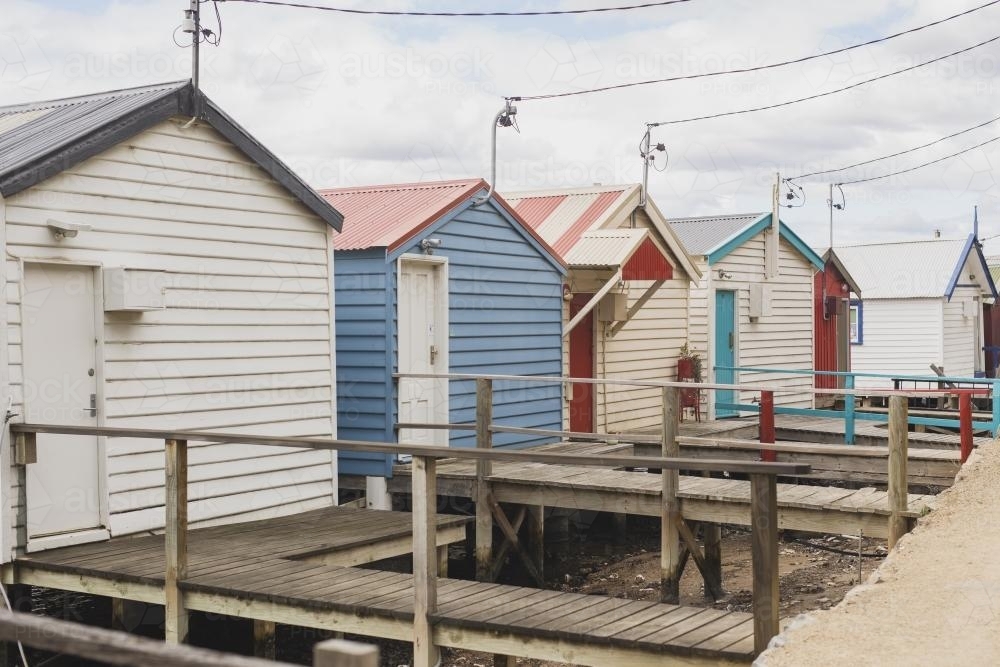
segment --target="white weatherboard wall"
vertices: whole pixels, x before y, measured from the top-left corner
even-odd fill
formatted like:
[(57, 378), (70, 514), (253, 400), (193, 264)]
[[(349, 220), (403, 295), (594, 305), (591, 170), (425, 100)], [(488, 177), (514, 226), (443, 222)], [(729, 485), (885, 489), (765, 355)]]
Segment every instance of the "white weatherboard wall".
[[(798, 370), (810, 370), (813, 366), (813, 276), (815, 268), (783, 237), (779, 246), (779, 276), (765, 280), (764, 255), (764, 235), (763, 231), (708, 268), (705, 258), (699, 258), (698, 267), (704, 275), (697, 286), (691, 290), (688, 327), (692, 350), (697, 351), (704, 360), (706, 381), (713, 377), (710, 370), (714, 365), (714, 352), (708, 344), (712, 337), (716, 289), (736, 291), (738, 301), (737, 366)], [(776, 406), (813, 407), (811, 375), (740, 372), (735, 379), (740, 383), (764, 383), (802, 391), (790, 393), (775, 393)], [(749, 291), (751, 283), (764, 283), (770, 291), (771, 314), (751, 323), (749, 316)], [(742, 392), (738, 402), (747, 403), (757, 395), (753, 392)], [(732, 278), (718, 278), (721, 269)], [(703, 391), (703, 401), (714, 403)]]
[[(103, 399), (99, 413), (105, 426), (208, 430), (282, 436), (333, 436), (336, 431), (333, 387), (332, 258), (328, 226), (211, 128), (197, 126), (184, 131), (180, 119), (160, 124), (107, 151), (6, 200), (8, 353), (11, 391), (19, 413), (25, 391), (21, 364), (22, 270), (24, 261), (51, 261), (164, 272), (166, 309), (141, 313), (104, 313), (103, 368), (97, 368)], [(331, 505), (336, 495), (336, 458), (330, 452), (192, 442), (190, 454), (190, 518), (194, 525), (285, 514)], [(121, 438), (106, 441), (110, 530), (116, 535), (163, 527), (163, 442)], [(56, 242), (45, 224), (50, 217), (94, 226), (73, 239)]]
[(957, 377), (972, 377), (982, 364), (982, 309), (978, 288), (957, 287), (950, 300), (942, 300), (943, 316), (943, 366), (946, 374)]
[[(633, 317), (612, 336), (610, 323), (598, 322), (595, 340), (596, 363), (599, 377), (617, 377), (642, 380), (668, 381), (676, 378), (678, 352), (686, 341), (688, 296), (690, 289), (689, 277), (678, 266), (677, 260), (670, 254), (670, 262), (675, 266), (674, 277), (664, 283)], [(606, 385), (598, 389), (596, 398), (595, 425), (603, 432), (631, 432), (638, 429), (658, 427), (662, 424), (662, 390), (655, 387), (632, 387)], [(629, 308), (643, 295), (653, 281), (628, 281), (628, 302)], [(638, 226), (652, 229), (652, 223), (641, 209), (635, 217)]]
[[(930, 363), (941, 365), (944, 356), (942, 336), (943, 318), (942, 298), (917, 298), (913, 299), (874, 299), (864, 300), (862, 310), (862, 344), (851, 346), (851, 369), (855, 372), (886, 374), (926, 376), (932, 374)], [(855, 385), (860, 388), (892, 387), (891, 379), (867, 378), (858, 377)]]

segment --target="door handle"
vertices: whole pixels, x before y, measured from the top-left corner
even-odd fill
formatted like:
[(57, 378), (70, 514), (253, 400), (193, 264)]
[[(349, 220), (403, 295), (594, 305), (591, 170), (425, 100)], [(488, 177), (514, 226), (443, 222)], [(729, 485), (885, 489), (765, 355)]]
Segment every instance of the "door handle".
[(435, 364), (438, 353), (438, 347), (435, 345), (431, 345), (429, 351), (430, 363), (432, 366)]
[(97, 417), (97, 396), (95, 392), (90, 395), (90, 405), (89, 409), (91, 417)]
[(734, 341), (734, 334), (733, 332), (729, 332), (728, 337), (728, 341), (730, 350), (736, 349), (735, 348)]

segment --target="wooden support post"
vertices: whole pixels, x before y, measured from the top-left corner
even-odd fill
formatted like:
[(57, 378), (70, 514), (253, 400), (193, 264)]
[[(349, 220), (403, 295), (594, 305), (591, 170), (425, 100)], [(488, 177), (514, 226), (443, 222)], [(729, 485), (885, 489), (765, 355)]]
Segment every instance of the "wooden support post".
[(276, 623), (269, 621), (265, 621), (253, 619), (253, 653), (255, 657), (271, 660), (276, 660)]
[(437, 560), (438, 576), (446, 578), (448, 576), (449, 566), (449, 549), (448, 545), (441, 545), (437, 547)]
[(765, 650), (769, 642), (779, 631), (779, 607), (778, 528), (776, 475), (756, 473), (750, 475), (751, 485), (751, 525), (753, 585), (753, 601), (754, 647), (757, 654)]
[(314, 646), (313, 657), (313, 667), (379, 667), (380, 661), (378, 646), (339, 639), (330, 639), (318, 643)]
[(706, 598), (718, 600), (725, 596), (725, 590), (722, 584), (722, 528), (720, 524), (714, 523), (703, 523), (705, 567), (711, 576), (703, 577), (704, 583), (704, 594)]
[[(545, 582), (524, 546), (520, 541), (516, 529), (507, 518), (502, 508), (490, 493), (487, 500), (496, 521), (507, 541), (515, 551), (525, 568), (538, 586), (544, 588)], [(523, 518), (526, 513), (526, 508), (522, 507), (521, 513)]]
[(516, 667), (517, 662), (515, 656), (504, 655), (495, 653), (493, 661), (493, 667)]
[(187, 495), (188, 491), (187, 440), (165, 440), (165, 472), (166, 482), (165, 505), (165, 546), (166, 566), (164, 590), (165, 598), (165, 642), (177, 644), (185, 643), (188, 635), (188, 614), (179, 584), (187, 575), (187, 530), (188, 516)]
[(540, 576), (544, 577), (544, 565), (545, 561), (544, 552), (544, 517), (545, 513), (544, 506), (528, 506), (526, 519), (527, 523), (526, 532), (526, 537), (527, 549), (533, 560)]
[(110, 628), (113, 630), (127, 632), (128, 628), (125, 618), (126, 612), (126, 600), (122, 598), (111, 598), (111, 611)]
[(908, 448), (908, 405), (906, 396), (893, 396), (889, 398), (888, 486), (889, 506), (890, 510), (888, 546), (891, 550), (896, 543), (908, 530), (908, 519), (902, 514), (907, 510), (908, 498), (908, 475), (907, 470)]
[(433, 457), (414, 456), (412, 470), (413, 570), (414, 598), (413, 629), (414, 667), (434, 667), (438, 660), (438, 650), (433, 641), (433, 625), (430, 617), (436, 612), (437, 601), (436, 494), (436, 461)]
[[(475, 504), (476, 508), (476, 544), (475, 549), (477, 581), (492, 581), (493, 521), (489, 501), (490, 491), (488, 479), (492, 472), (490, 461), (478, 460), (476, 466)], [(490, 427), (492, 420), (493, 399), (492, 394), (492, 379), (478, 378), (476, 382), (477, 399), (476, 408), (476, 447), (482, 449), (492, 449), (492, 434)]]
[[(762, 390), (760, 398), (759, 441), (763, 444), (772, 444), (776, 443), (775, 426), (774, 396), (772, 391)], [(763, 448), (761, 450), (761, 460), (767, 462), (772, 462), (776, 461), (776, 451)]]
[(37, 457), (36, 433), (20, 433), (15, 436), (14, 442), (15, 470), (17, 490), (17, 509), (14, 523), (16, 528), (15, 533), (15, 554), (20, 557), (26, 553), (27, 537), (27, 466), (32, 457)]
[(972, 410), (972, 397), (970, 392), (962, 392), (959, 397), (960, 415), (960, 461), (964, 464), (972, 453), (973, 445)]
[[(661, 601), (674, 604), (679, 603), (679, 586), (681, 574), (680, 543), (677, 523), (682, 520), (677, 494), (679, 483), (679, 471), (664, 468), (661, 472), (662, 486), (661, 543), (660, 565), (661, 569)], [(662, 457), (679, 457), (679, 448), (677, 437), (679, 429), (679, 393), (676, 387), (664, 387), (662, 393)]]

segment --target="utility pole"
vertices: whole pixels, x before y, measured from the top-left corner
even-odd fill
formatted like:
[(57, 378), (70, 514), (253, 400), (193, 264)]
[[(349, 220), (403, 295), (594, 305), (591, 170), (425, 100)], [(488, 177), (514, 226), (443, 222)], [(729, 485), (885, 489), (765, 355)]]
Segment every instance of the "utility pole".
[(185, 11), (185, 20), (183, 24), (183, 31), (192, 35), (192, 63), (191, 80), (193, 95), (193, 115), (196, 119), (200, 114), (199, 71), (200, 67), (199, 56), (199, 47), (201, 39), (200, 10), (200, 0), (190, 0), (189, 9)]
[(765, 245), (765, 273), (768, 278), (775, 278), (779, 273), (780, 219), (780, 207), (781, 185), (780, 172), (776, 172), (774, 185), (772, 189), (772, 213), (771, 226), (768, 233), (769, 237)]
[(833, 185), (832, 181), (829, 185), (829, 196), (828, 200), (829, 214), (829, 248), (832, 250), (834, 246), (833, 217), (834, 217), (833, 192)]

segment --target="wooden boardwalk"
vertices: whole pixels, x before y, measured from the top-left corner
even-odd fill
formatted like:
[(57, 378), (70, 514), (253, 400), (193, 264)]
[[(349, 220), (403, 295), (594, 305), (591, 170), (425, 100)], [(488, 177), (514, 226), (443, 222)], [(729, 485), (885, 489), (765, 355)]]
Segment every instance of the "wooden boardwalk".
[[(623, 470), (596, 469), (589, 467), (497, 463), (489, 479), (494, 497), (500, 502), (660, 517), (662, 510), (662, 487), (659, 475)], [(886, 491), (873, 488), (851, 489), (815, 485), (777, 484), (779, 528), (834, 534), (846, 534), (888, 538), (889, 497)], [(740, 525), (750, 524), (750, 485), (749, 481), (681, 475), (678, 494), (683, 515), (687, 520)], [(438, 464), (438, 492), (443, 495), (474, 498), (475, 464), (469, 461), (445, 460)], [(627, 453), (633, 446), (626, 444), (569, 442), (537, 447), (533, 451), (588, 453)], [(908, 494), (907, 518), (917, 518), (934, 507), (934, 495)], [(397, 465), (389, 485), (390, 492), (410, 493), (410, 465)]]
[[(411, 642), (413, 638), (413, 575), (332, 564), (331, 553), (359, 555), (358, 546), (404, 530), (409, 541), (410, 514), (335, 508), (264, 521), (192, 530), (189, 534), (188, 575), (179, 583), (188, 609)], [(754, 655), (753, 621), (751, 614), (440, 578), (438, 588), (438, 608), (432, 617), (436, 645), (589, 664), (660, 665), (667, 655), (678, 662), (749, 663)], [(27, 554), (16, 559), (8, 581), (159, 604), (164, 602), (164, 545), (162, 536), (143, 536)], [(439, 536), (457, 526), (464, 533), (463, 517), (439, 517)]]

